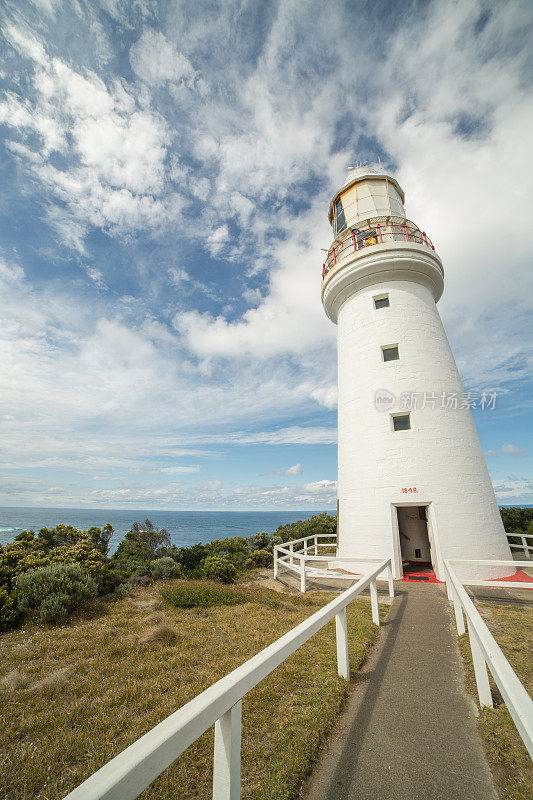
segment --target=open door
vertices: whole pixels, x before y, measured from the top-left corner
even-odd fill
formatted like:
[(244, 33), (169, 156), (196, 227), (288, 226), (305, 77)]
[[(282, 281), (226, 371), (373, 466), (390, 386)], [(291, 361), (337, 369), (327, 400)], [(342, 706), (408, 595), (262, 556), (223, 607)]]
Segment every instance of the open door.
[(404, 579), (418, 580), (422, 581), (426, 580), (431, 581), (436, 580), (434, 569), (436, 562), (428, 527), (427, 506), (399, 506), (397, 509), (400, 549)]

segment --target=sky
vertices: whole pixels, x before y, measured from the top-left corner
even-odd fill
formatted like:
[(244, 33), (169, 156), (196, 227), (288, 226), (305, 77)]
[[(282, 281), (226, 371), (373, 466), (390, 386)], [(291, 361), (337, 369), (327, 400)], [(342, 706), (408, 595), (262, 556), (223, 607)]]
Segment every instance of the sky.
[(245, 510), (334, 508), (336, 503), (336, 327), (326, 317), (319, 299), (323, 253), (333, 239), (326, 212), (331, 198), (355, 162), (379, 163), (397, 177), (405, 192), (407, 216), (428, 233), (444, 263), (446, 284), (439, 308), (466, 389), (497, 392), (495, 408), (473, 411), (499, 504), (533, 501), (533, 454), (530, 330), (533, 94), (531, 90), (533, 4), (525, 0), (408, 2), (275, 1), (1, 0), (0, 15), (0, 505)]

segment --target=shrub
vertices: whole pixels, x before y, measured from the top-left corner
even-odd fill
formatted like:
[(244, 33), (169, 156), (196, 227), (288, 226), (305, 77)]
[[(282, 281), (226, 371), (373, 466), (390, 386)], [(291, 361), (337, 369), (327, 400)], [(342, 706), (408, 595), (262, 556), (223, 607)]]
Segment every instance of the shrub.
[(182, 581), (166, 586), (160, 592), (162, 598), (171, 605), (181, 608), (205, 608), (224, 605), (229, 606), (245, 603), (246, 599), (244, 594), (233, 589), (212, 584)]
[(17, 583), (19, 610), (23, 612), (36, 612), (39, 620), (43, 622), (54, 622), (65, 618), (68, 614), (87, 600), (97, 596), (97, 586), (89, 574), (76, 564), (54, 564), (19, 576)]
[(154, 560), (150, 562), (150, 570), (152, 577), (156, 580), (165, 580), (174, 579), (180, 576), (181, 572), (181, 567), (173, 558), (166, 556)]
[(115, 588), (114, 594), (117, 599), (123, 599), (127, 597), (130, 593), (131, 587), (128, 583), (121, 583)]
[(282, 538), (282, 542), (313, 536), (316, 534), (335, 534), (337, 530), (337, 517), (323, 512), (308, 519), (295, 522), (280, 526), (276, 530), (274, 534)]
[(12, 597), (4, 588), (0, 588), (0, 631), (6, 630), (14, 625), (17, 619), (18, 615), (16, 604)]
[(231, 561), (225, 557), (217, 556), (208, 556), (205, 560), (202, 565), (203, 572), (208, 579), (218, 580), (224, 583), (230, 583), (234, 582), (237, 575), (237, 569)]
[(259, 532), (254, 534), (248, 538), (248, 542), (251, 549), (256, 550), (266, 549), (269, 539), (269, 534), (266, 532)]
[(187, 548), (179, 548), (179, 561), (187, 572), (197, 569), (201, 563), (209, 554), (208, 550), (203, 544), (199, 543)]
[(256, 550), (251, 553), (244, 563), (244, 567), (248, 569), (262, 567), (267, 567), (273, 564), (273, 554), (269, 551), (265, 549), (259, 549), (261, 550)]
[(98, 585), (98, 591), (100, 595), (105, 595), (114, 592), (127, 576), (120, 571), (111, 567), (106, 564), (103, 568)]

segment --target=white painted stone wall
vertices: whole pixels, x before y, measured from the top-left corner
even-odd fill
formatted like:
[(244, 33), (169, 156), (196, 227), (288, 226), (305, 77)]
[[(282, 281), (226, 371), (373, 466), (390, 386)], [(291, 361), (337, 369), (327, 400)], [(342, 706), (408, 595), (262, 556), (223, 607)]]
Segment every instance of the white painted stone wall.
[[(510, 553), (492, 486), (470, 410), (444, 410), (440, 408), (440, 394), (464, 391), (431, 290), (416, 280), (390, 280), (390, 270), (386, 279), (357, 290), (342, 303), (338, 312), (339, 443), (338, 448), (339, 556), (394, 557), (396, 577), (401, 570), (395, 505), (428, 505), (428, 524), (437, 561), (437, 575), (443, 579), (442, 558), (511, 559)], [(434, 408), (411, 410), (411, 430), (393, 432), (390, 413), (400, 411), (399, 400), (402, 392), (433, 393), (438, 397)], [(494, 577), (509, 574), (509, 568), (461, 567), (457, 572), (470, 577)], [(375, 395), (379, 389), (389, 390), (396, 398), (395, 408), (385, 411), (376, 410)], [(398, 344), (400, 357), (399, 361), (383, 362), (381, 346)], [(375, 310), (373, 300), (374, 296), (388, 293), (391, 307)], [(356, 259), (348, 271), (356, 270)]]

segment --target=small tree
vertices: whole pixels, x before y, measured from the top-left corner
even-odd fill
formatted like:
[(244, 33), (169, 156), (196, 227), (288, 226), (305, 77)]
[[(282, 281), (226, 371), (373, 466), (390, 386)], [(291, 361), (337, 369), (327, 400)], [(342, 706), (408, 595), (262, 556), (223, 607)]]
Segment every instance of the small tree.
[(108, 555), (109, 543), (114, 531), (112, 526), (109, 522), (101, 529), (97, 527), (91, 527), (88, 531), (92, 542), (96, 548), (105, 555)]
[(130, 531), (125, 536), (114, 555), (116, 559), (129, 558), (137, 559), (143, 561), (150, 561), (156, 557), (160, 548), (170, 546), (170, 537), (166, 529), (159, 529), (153, 525), (150, 520), (145, 520), (145, 523), (134, 522)]

